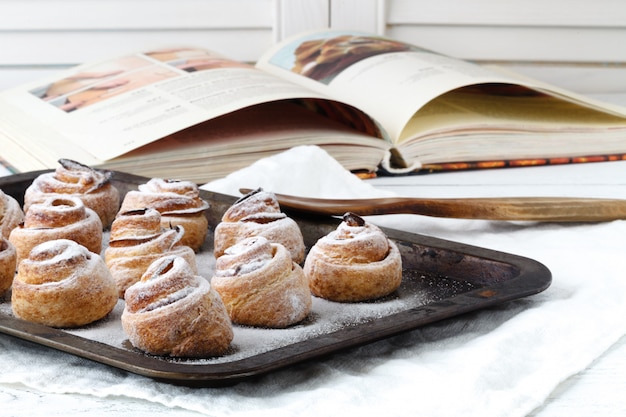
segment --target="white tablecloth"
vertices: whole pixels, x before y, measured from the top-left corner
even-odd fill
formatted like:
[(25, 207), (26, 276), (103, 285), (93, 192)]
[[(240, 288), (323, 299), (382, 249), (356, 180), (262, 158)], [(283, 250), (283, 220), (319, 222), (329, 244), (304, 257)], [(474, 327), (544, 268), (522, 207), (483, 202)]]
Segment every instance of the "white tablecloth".
[[(587, 366), (626, 333), (626, 282), (622, 260), (626, 246), (626, 221), (595, 224), (538, 224), (430, 218), (408, 214), (367, 218), (381, 225), (458, 241), (533, 258), (543, 263), (553, 272), (553, 284), (541, 294), (434, 324), (356, 349), (351, 349), (314, 362), (302, 364), (227, 388), (190, 388), (161, 383), (66, 354), (0, 335), (0, 385), (30, 387), (45, 393), (75, 393), (99, 397), (140, 399), (211, 416), (280, 415), (318, 416), (331, 414), (405, 416), (524, 416), (540, 405), (560, 382)], [(351, 195), (381, 194), (380, 190), (358, 181), (317, 148), (296, 148), (288, 153), (272, 158), (207, 187), (219, 192), (259, 186), (279, 192), (308, 192), (318, 195), (333, 189), (332, 194)], [(424, 193), (446, 193), (445, 184), (432, 188), (424, 187)], [(615, 188), (615, 197), (626, 198), (623, 182)], [(412, 192), (419, 192), (420, 178), (414, 178)], [(626, 167), (622, 162), (595, 165), (611, 165), (613, 169)], [(372, 184), (384, 185), (392, 180), (382, 178)], [(401, 187), (387, 186), (383, 188), (403, 191)], [(558, 177), (559, 167), (553, 167), (551, 171)], [(529, 175), (540, 171), (526, 167)], [(441, 176), (436, 181), (454, 178)]]

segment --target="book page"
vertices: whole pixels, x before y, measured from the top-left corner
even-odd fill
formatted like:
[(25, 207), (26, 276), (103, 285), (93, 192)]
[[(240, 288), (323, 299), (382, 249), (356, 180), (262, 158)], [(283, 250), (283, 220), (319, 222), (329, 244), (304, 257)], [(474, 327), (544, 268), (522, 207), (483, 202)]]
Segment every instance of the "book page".
[(231, 172), (249, 165), (264, 156), (268, 156), (301, 145), (317, 145), (324, 149), (347, 169), (374, 172), (390, 146), (387, 141), (364, 135), (344, 125), (312, 112), (293, 102), (280, 101), (260, 104), (198, 124), (140, 148), (106, 163), (106, 168), (127, 171), (131, 168), (136, 173), (150, 177), (167, 170), (167, 177), (190, 179), (199, 183), (222, 177)]
[(3, 127), (4, 134), (24, 147), (41, 147), (44, 137), (46, 147), (77, 148), (76, 154), (88, 153), (92, 158), (83, 156), (80, 160), (89, 163), (111, 159), (187, 127), (259, 103), (299, 97), (320, 97), (320, 95), (265, 73), (251, 66), (233, 61), (208, 51), (194, 48), (169, 48), (128, 55), (99, 63), (83, 65), (52, 78), (9, 90), (0, 95), (3, 110), (13, 115), (11, 124)]
[(626, 129), (623, 117), (600, 111), (519, 86), (494, 84), (466, 87), (449, 92), (429, 102), (408, 123), (399, 146), (402, 154), (425, 165), (483, 161), (496, 162), (515, 160), (535, 160), (534, 164), (547, 158), (592, 157), (603, 155), (618, 155), (624, 152), (624, 136)]
[(494, 84), (486, 84), (457, 89), (438, 97), (427, 104), (411, 120), (407, 125), (399, 143), (421, 138), (433, 138), (439, 136), (453, 134), (502, 131), (545, 132), (556, 132), (560, 131), (573, 132), (595, 131), (599, 128), (604, 130), (624, 128), (624, 118), (607, 113), (599, 112), (566, 100), (560, 100), (552, 96), (522, 87)]
[(354, 106), (362, 110), (382, 125), (388, 136), (395, 144), (407, 136), (405, 126), (419, 110), (436, 97), (460, 88), (475, 85), (500, 83), (527, 87), (566, 101), (601, 112), (626, 117), (626, 109), (600, 102), (494, 66), (482, 66), (438, 54), (416, 46), (367, 33), (344, 31), (320, 31), (297, 36), (285, 41), (271, 49), (257, 63), (258, 67)]
[(443, 56), (412, 45), (364, 33), (337, 31), (326, 31), (307, 34), (290, 39), (272, 49), (259, 60), (258, 67), (354, 106), (364, 111), (380, 123), (394, 141), (398, 139), (404, 126), (419, 109), (434, 98), (444, 93), (463, 86), (491, 82), (514, 83), (514, 78), (499, 74), (474, 64)]
[(494, 65), (487, 65), (486, 68), (498, 73), (512, 78), (516, 84), (528, 87), (545, 93), (557, 98), (568, 101), (575, 104), (602, 112), (612, 114), (624, 118), (626, 117), (626, 107), (618, 105), (613, 103), (609, 103), (557, 87), (518, 73), (512, 72), (505, 68)]

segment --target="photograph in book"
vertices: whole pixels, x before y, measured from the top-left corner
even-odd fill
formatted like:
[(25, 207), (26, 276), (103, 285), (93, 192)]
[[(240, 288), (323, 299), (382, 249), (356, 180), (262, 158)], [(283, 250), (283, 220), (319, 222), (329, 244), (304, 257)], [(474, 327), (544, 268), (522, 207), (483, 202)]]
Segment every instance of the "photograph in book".
[(326, 30), (306, 33), (281, 41), (264, 53), (255, 65), (239, 62), (200, 47), (171, 47), (155, 48), (69, 69), (54, 76), (0, 92), (0, 139), (2, 164), (13, 172), (56, 168), (61, 157), (87, 164), (152, 177), (178, 178), (203, 183), (226, 175), (260, 159), (299, 145), (319, 145), (350, 171), (393, 174), (476, 168), (621, 159), (626, 152), (626, 111), (506, 71), (452, 58), (414, 45), (368, 33)]
[(289, 48), (284, 48), (269, 60), (272, 64), (302, 75), (325, 84), (329, 84), (335, 76), (353, 64), (364, 59), (374, 56), (392, 52), (396, 52), (426, 50), (400, 42), (375, 36), (343, 34), (335, 35), (328, 37), (313, 36), (310, 40), (296, 41)]
[[(170, 48), (145, 52), (143, 55), (135, 55), (127, 56), (91, 66), (82, 71), (57, 80), (50, 84), (40, 86), (30, 91), (34, 95), (45, 101), (67, 112), (74, 111), (87, 106), (154, 83), (179, 76), (179, 70), (190, 72), (199, 71), (216, 68), (235, 67), (246, 67), (248, 65), (220, 57), (200, 49), (192, 48)], [(154, 62), (153, 59), (166, 64), (172, 69)]]

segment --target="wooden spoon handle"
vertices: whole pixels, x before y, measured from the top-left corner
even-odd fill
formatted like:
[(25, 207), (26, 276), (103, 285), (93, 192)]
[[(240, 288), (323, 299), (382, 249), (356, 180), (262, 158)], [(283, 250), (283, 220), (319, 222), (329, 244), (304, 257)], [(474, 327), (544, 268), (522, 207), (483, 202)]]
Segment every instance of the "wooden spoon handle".
[[(347, 212), (352, 212), (361, 215), (398, 214), (415, 214), (438, 217), (497, 220), (541, 221), (549, 222), (596, 222), (626, 219), (626, 200), (615, 199), (565, 197), (505, 197), (483, 198), (422, 198), (400, 197), (360, 199), (333, 199), (313, 198), (279, 194), (275, 194), (281, 207), (308, 213), (340, 216)], [(239, 189), (244, 195), (250, 189)]]
[(408, 199), (401, 201), (383, 203), (379, 207), (371, 206), (371, 210), (365, 210), (361, 208), (357, 211), (371, 211), (363, 214), (402, 213), (412, 213), (440, 217), (484, 219), (497, 220), (510, 220), (568, 222), (588, 222), (609, 221), (619, 219), (626, 219), (626, 200), (583, 198), (551, 197), (502, 197), (496, 198), (438, 199)]

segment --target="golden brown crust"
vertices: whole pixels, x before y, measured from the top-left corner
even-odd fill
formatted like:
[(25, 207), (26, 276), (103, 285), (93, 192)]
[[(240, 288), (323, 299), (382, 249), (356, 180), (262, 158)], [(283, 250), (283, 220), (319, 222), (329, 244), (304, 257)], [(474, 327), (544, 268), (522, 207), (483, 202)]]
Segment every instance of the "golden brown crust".
[(24, 202), (24, 212), (31, 204), (43, 201), (52, 196), (59, 196), (63, 197), (72, 196), (80, 198), (86, 206), (95, 211), (100, 218), (104, 228), (108, 228), (118, 212), (120, 201), (119, 191), (110, 183), (111, 172), (96, 170), (73, 161), (62, 159), (58, 162), (62, 165), (52, 172), (39, 175), (25, 191)]
[(227, 249), (225, 254), (217, 259), (215, 275), (210, 282), (222, 298), (232, 321), (239, 324), (262, 327), (283, 328), (303, 320), (309, 314), (312, 302), (308, 283), (300, 266), (293, 262), (289, 253), (285, 247), (279, 244), (269, 242), (266, 238), (259, 236), (246, 239)]
[(11, 303), (14, 315), (22, 319), (54, 327), (78, 327), (103, 318), (113, 309), (118, 299), (114, 281), (100, 256), (90, 252), (84, 247), (73, 241), (62, 239), (43, 243), (35, 247), (30, 253), (29, 257), (21, 261), (13, 283)]
[(14, 247), (8, 240), (1, 236), (0, 237), (0, 296), (6, 292), (11, 286), (16, 271), (17, 259), (16, 251)]
[(225, 354), (233, 338), (232, 326), (220, 297), (212, 288), (207, 280), (195, 274), (183, 258), (173, 256), (169, 256), (158, 260), (150, 266), (139, 282), (129, 288), (126, 293), (126, 304), (121, 318), (123, 327), (132, 345), (141, 350), (156, 355), (166, 355), (180, 357), (207, 357)]
[(305, 253), (305, 247), (302, 234), (296, 222), (281, 212), (275, 194), (258, 189), (248, 194), (233, 204), (224, 214), (221, 221), (216, 227), (214, 235), (214, 251), (216, 258), (224, 254), (226, 249), (243, 240), (255, 236), (263, 236), (272, 242), (279, 243), (286, 247), (289, 251), (293, 261), (300, 264), (304, 261)]
[(68, 196), (64, 197), (50, 197), (40, 203), (36, 203), (31, 205), (25, 215), (23, 223), (13, 230), (8, 238), (15, 247), (17, 252), (18, 262), (27, 257), (31, 249), (43, 242), (52, 240), (63, 239), (72, 240), (86, 247), (89, 251), (100, 254), (102, 247), (102, 223), (97, 214), (83, 204), (82, 200), (77, 197)]
[(153, 208), (160, 212), (163, 227), (168, 228), (181, 225), (185, 230), (185, 234), (182, 243), (187, 246), (191, 247), (194, 251), (198, 251), (204, 242), (208, 228), (208, 222), (205, 213), (209, 206), (207, 202), (200, 197), (198, 185), (188, 181), (170, 180), (158, 178), (152, 178), (145, 184), (140, 185), (137, 190), (132, 190), (126, 194), (119, 212), (145, 208)]
[(365, 222), (357, 216), (358, 221), (344, 216), (344, 220), (336, 230), (318, 240), (309, 252), (303, 268), (313, 294), (332, 301), (349, 302), (370, 300), (389, 295), (399, 287), (402, 277), (402, 260), (397, 246), (376, 226)]
[(0, 189), (0, 237), (8, 238), (11, 231), (23, 221), (24, 214), (18, 202), (12, 197), (6, 194)]
[(104, 255), (105, 261), (115, 280), (120, 298), (124, 298), (124, 293), (128, 287), (139, 281), (148, 268), (156, 259), (170, 255), (180, 256), (186, 260), (194, 271), (197, 271), (195, 255), (193, 249), (182, 244), (182, 238), (186, 232), (180, 225), (174, 229), (166, 229), (161, 226), (161, 216), (156, 209), (141, 209), (124, 212), (120, 212), (111, 227), (110, 241)]

